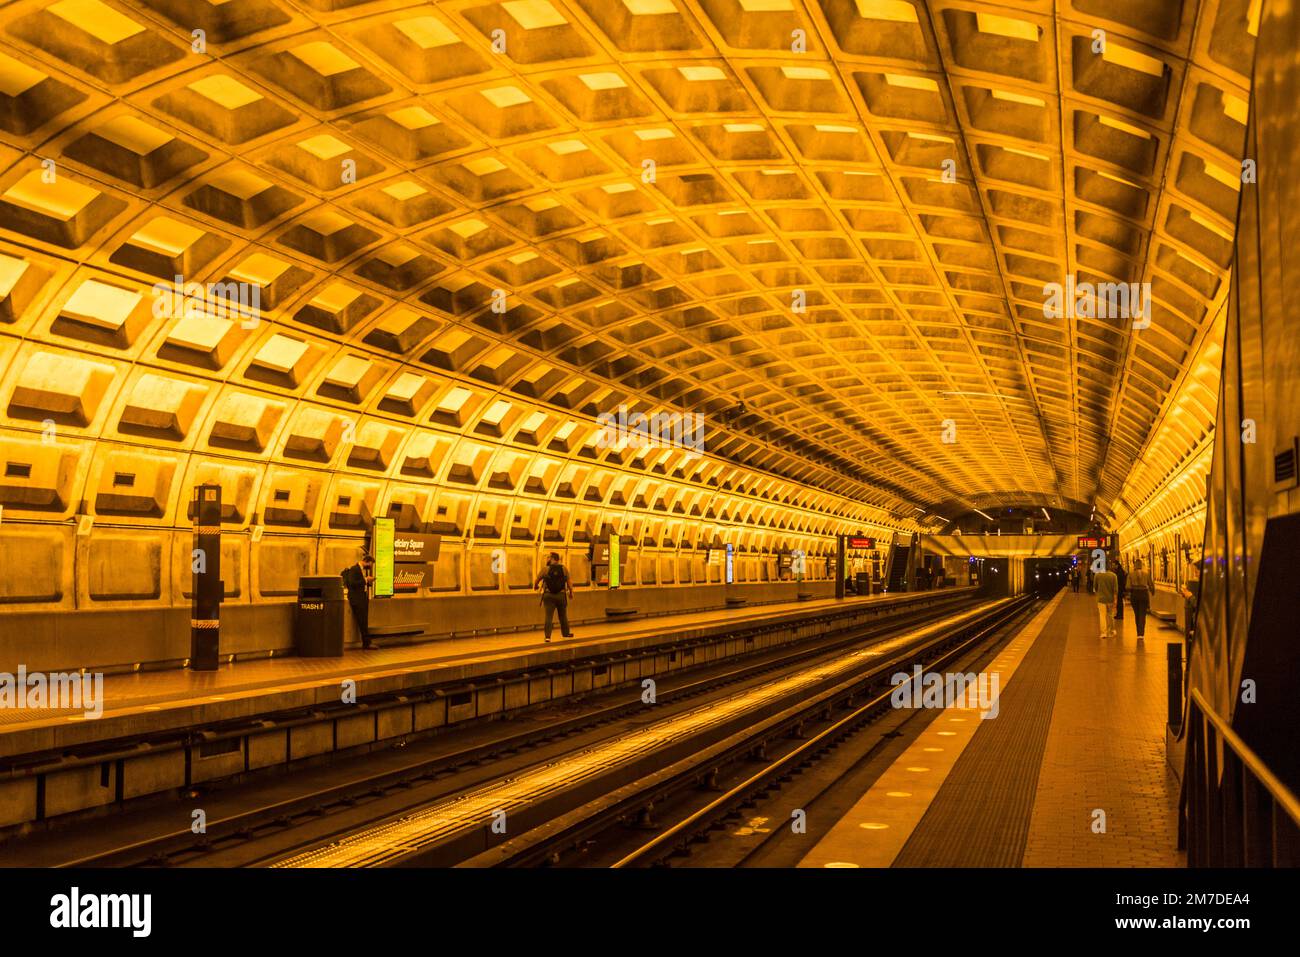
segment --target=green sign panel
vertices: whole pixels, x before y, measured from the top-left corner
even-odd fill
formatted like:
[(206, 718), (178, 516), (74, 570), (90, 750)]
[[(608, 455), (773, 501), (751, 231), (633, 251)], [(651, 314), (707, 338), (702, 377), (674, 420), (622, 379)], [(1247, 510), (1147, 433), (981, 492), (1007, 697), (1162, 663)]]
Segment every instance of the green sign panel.
[(617, 588), (620, 584), (620, 539), (618, 535), (611, 535), (609, 541), (609, 557), (610, 561), (609, 570), (609, 588)]
[(394, 547), (395, 521), (390, 518), (376, 518), (374, 531), (375, 573), (374, 591), (375, 597), (392, 597), (394, 593)]

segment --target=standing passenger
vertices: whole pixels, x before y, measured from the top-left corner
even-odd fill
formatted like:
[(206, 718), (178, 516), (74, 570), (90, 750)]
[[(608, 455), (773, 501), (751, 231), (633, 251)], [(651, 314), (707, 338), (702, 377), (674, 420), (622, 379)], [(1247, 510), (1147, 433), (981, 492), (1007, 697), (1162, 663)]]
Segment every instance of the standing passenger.
[(1141, 559), (1134, 559), (1134, 572), (1128, 578), (1129, 598), (1135, 617), (1138, 641), (1144, 638), (1146, 616), (1149, 610), (1151, 595), (1151, 578), (1144, 568)]
[(551, 642), (554, 615), (558, 612), (562, 637), (568, 638), (574, 637), (570, 629), (567, 611), (568, 602), (573, 596), (572, 584), (568, 572), (561, 563), (559, 552), (551, 552), (548, 558), (547, 565), (537, 577), (534, 584), (540, 587), (541, 601), (545, 609), (545, 642)]
[(368, 588), (373, 582), (373, 560), (363, 549), (359, 549), (359, 561), (340, 573), (347, 592), (347, 597), (357, 628), (362, 640), (363, 649), (370, 649), (374, 646), (368, 630)]
[(1115, 637), (1114, 618), (1114, 607), (1118, 592), (1118, 579), (1114, 572), (1105, 569), (1095, 575), (1094, 579), (1101, 630), (1100, 639)]
[(1091, 564), (1089, 564), (1086, 571), (1086, 578), (1087, 590), (1089, 594), (1094, 593), (1094, 574), (1092, 570)]
[(1114, 564), (1114, 568), (1117, 579), (1117, 593), (1115, 617), (1116, 621), (1121, 621), (1123, 618), (1123, 600), (1125, 596), (1128, 578), (1127, 572), (1120, 561), (1116, 560)]
[(1076, 565), (1071, 571), (1070, 577), (1073, 591), (1075, 594), (1079, 593), (1080, 585), (1080, 572)]

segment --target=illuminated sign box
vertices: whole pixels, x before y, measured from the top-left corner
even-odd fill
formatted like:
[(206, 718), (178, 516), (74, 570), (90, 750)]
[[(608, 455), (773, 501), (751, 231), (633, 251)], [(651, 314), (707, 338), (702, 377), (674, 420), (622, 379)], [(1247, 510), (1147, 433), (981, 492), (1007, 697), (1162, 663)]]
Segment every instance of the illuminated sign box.
[(854, 536), (848, 536), (846, 543), (847, 547), (851, 549), (859, 549), (874, 550), (876, 546), (875, 538)]
[(374, 556), (375, 560), (374, 583), (374, 597), (392, 597), (394, 593), (394, 520), (389, 518), (377, 518), (374, 524)]
[(1079, 536), (1077, 548), (1082, 549), (1105, 549), (1110, 547), (1110, 536)]

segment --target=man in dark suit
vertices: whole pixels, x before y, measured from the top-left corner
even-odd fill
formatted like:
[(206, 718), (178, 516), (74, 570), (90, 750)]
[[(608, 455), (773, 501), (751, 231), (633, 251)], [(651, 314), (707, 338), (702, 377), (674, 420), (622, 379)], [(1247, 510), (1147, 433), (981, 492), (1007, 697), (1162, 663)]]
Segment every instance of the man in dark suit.
[(373, 581), (373, 559), (363, 552), (358, 562), (344, 570), (341, 574), (347, 593), (348, 601), (361, 638), (363, 650), (375, 647), (368, 630), (368, 614), (369, 588)]

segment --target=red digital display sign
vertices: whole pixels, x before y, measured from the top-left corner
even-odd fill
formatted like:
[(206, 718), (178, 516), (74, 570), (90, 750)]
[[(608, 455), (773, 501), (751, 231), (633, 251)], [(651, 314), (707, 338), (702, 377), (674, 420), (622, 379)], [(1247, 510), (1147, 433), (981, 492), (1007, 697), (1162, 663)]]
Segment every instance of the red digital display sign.
[(1110, 536), (1080, 536), (1078, 539), (1078, 549), (1093, 549), (1100, 548), (1105, 549), (1110, 547)]
[(852, 549), (875, 549), (876, 543), (874, 538), (853, 536), (847, 537), (846, 546)]

